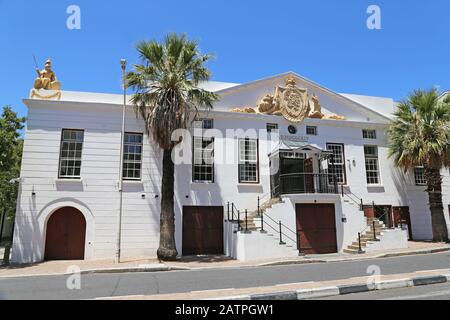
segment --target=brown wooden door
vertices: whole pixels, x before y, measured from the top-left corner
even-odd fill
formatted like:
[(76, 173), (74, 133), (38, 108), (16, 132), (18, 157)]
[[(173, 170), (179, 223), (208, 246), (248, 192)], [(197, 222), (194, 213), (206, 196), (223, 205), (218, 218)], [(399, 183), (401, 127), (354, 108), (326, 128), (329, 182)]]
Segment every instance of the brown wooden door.
[(407, 207), (393, 207), (393, 212), (394, 226), (398, 228), (401, 223), (406, 223), (408, 226), (409, 239), (412, 240), (412, 232), (410, 216), (409, 207), (405, 206)]
[(80, 260), (84, 259), (86, 227), (86, 222), (82, 213), (77, 209), (70, 207), (66, 207), (58, 210), (52, 214), (47, 223), (45, 250), (45, 260)]
[(313, 165), (312, 158), (309, 158), (304, 161), (305, 185), (307, 194), (308, 193), (315, 193), (314, 188), (314, 178), (312, 174), (313, 172)]
[(297, 243), (299, 251), (306, 254), (318, 254), (337, 253), (336, 225), (335, 218), (335, 209), (333, 204), (296, 204), (297, 236)]
[(224, 254), (223, 239), (223, 207), (205, 206), (185, 206), (183, 209), (183, 234), (182, 255), (196, 255), (219, 254)]

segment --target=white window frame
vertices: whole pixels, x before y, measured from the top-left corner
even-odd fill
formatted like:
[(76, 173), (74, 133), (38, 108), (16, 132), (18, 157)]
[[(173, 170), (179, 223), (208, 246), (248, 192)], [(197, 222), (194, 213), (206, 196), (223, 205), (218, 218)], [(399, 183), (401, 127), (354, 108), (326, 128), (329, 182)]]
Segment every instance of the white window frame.
[[(75, 180), (81, 178), (82, 156), (84, 143), (84, 130), (80, 129), (61, 129), (61, 137), (59, 158), (58, 177), (60, 179), (71, 179)], [(69, 138), (64, 137), (66, 132), (75, 133), (75, 139)], [(73, 174), (62, 174), (63, 167), (64, 168), (73, 170)], [(77, 138), (79, 133), (82, 135), (81, 140)], [(79, 170), (79, 174), (74, 174), (77, 169)], [(68, 144), (68, 149), (64, 149), (66, 144)], [(63, 156), (64, 152), (67, 152), (66, 156)], [(75, 164), (79, 162), (79, 166)], [(68, 164), (73, 163), (73, 166)], [(72, 152), (73, 156), (70, 156)]]
[[(260, 179), (259, 174), (259, 143), (258, 139), (243, 138), (238, 140), (238, 179), (239, 183), (252, 184), (259, 184)], [(255, 180), (245, 179), (245, 173), (242, 172), (245, 170), (250, 170), (250, 166), (255, 168)], [(253, 146), (252, 150), (250, 149), (252, 144)], [(250, 154), (253, 149), (254, 153)], [(247, 152), (247, 145), (249, 150)]]
[(376, 140), (377, 138), (377, 131), (373, 129), (363, 129), (362, 131), (363, 139), (367, 139)]
[[(318, 134), (318, 130), (317, 126), (306, 126), (306, 135), (310, 135), (317, 136)], [(313, 130), (313, 133), (308, 132), (308, 130)]]
[[(381, 177), (379, 161), (379, 157), (378, 146), (372, 145), (364, 145), (364, 155), (365, 161), (366, 177), (366, 181), (367, 185), (380, 185), (381, 183)], [(368, 172), (374, 173), (375, 171), (376, 175), (377, 182), (370, 182), (369, 179), (373, 179), (373, 177), (369, 177)], [(377, 169), (376, 170), (368, 169), (368, 161), (372, 162), (371, 166), (372, 165), (374, 160)], [(376, 154), (367, 154), (366, 151), (366, 147), (373, 148), (376, 150)]]
[[(125, 132), (124, 139), (123, 162), (123, 181), (140, 181), (142, 178), (142, 168), (143, 146), (143, 134), (141, 133), (129, 132)], [(140, 142), (127, 142), (126, 137), (131, 135), (140, 137)], [(140, 152), (125, 152), (128, 147), (140, 148)], [(139, 177), (132, 176), (132, 177), (128, 176), (128, 172), (133, 171), (137, 171), (135, 170), (139, 170)], [(133, 155), (134, 159), (125, 158), (129, 156)], [(132, 165), (134, 167), (129, 169), (128, 165)], [(140, 165), (138, 169), (136, 169), (136, 165)], [(136, 159), (136, 155), (139, 155), (138, 159)]]
[[(334, 172), (336, 174), (336, 168), (341, 168), (342, 171), (340, 175), (336, 175), (337, 180), (337, 184), (341, 185), (345, 185), (347, 182), (346, 172), (345, 157), (345, 147), (343, 143), (326, 143), (327, 151), (329, 151), (333, 152), (333, 157), (334, 163), (330, 165), (328, 169), (328, 173)], [(337, 156), (336, 158), (334, 150), (335, 151), (334, 147), (338, 147), (341, 151), (340, 156), (342, 161), (341, 162), (337, 161)], [(338, 177), (342, 175), (342, 180)]]
[[(416, 186), (425, 186), (427, 185), (427, 181), (425, 178), (424, 171), (424, 167), (422, 166), (416, 166), (413, 171), (414, 175), (414, 181)], [(417, 171), (419, 170), (423, 171), (420, 173)]]
[(203, 119), (198, 119), (194, 121), (193, 122), (193, 128), (196, 129), (203, 129), (205, 130), (214, 128), (214, 119), (210, 118), (201, 118)]
[[(214, 157), (214, 137), (194, 136), (192, 146), (192, 181), (198, 183), (208, 182), (213, 183), (215, 178)], [(201, 172), (201, 170), (209, 167), (211, 168), (211, 179), (206, 179), (198, 178), (197, 174), (206, 176), (210, 174), (208, 172)], [(203, 146), (203, 142), (209, 142), (206, 147)], [(197, 143), (200, 143), (200, 148), (197, 148)], [(196, 156), (200, 153), (200, 157)], [(200, 170), (199, 172), (196, 170)]]
[(269, 133), (271, 133), (279, 130), (279, 127), (277, 123), (266, 123), (266, 131)]

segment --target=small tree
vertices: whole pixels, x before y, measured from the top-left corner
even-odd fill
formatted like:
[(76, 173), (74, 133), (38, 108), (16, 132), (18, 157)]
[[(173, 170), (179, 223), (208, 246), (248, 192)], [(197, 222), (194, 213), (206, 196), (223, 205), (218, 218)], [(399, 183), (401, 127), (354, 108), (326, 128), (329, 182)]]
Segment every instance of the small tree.
[(405, 100), (400, 103), (395, 114), (395, 118), (388, 131), (389, 139), (389, 155), (395, 158), (395, 164), (406, 171), (418, 166), (423, 166), (427, 186), (426, 190), (428, 194), (433, 233), (433, 241), (438, 242), (448, 241), (448, 232), (444, 215), (442, 196), (442, 177), (440, 173), (442, 167), (450, 167), (450, 97), (441, 100), (437, 91), (433, 89), (428, 91), (416, 90)]
[(11, 180), (19, 177), (22, 154), (23, 141), (20, 137), (20, 130), (22, 130), (24, 126), (25, 118), (21, 118), (7, 105), (3, 110), (0, 120), (0, 220), (2, 214), (7, 214), (7, 219), (13, 219), (15, 214), (18, 188), (18, 184), (11, 181)]

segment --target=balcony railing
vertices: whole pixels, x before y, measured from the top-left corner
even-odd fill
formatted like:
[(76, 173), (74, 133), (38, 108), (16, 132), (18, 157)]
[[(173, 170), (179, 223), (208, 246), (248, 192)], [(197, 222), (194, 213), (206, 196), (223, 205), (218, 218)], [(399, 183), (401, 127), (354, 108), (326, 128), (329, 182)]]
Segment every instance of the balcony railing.
[(303, 173), (298, 173), (294, 174), (283, 174), (279, 175), (279, 185), (276, 187), (278, 195), (295, 194), (338, 194), (339, 190), (335, 175), (327, 174)]

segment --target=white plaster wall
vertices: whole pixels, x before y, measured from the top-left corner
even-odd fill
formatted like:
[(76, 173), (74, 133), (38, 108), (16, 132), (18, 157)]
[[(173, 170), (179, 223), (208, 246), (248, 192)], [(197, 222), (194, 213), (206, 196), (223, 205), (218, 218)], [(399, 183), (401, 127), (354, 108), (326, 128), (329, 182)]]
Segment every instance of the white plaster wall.
[(385, 230), (380, 238), (380, 241), (375, 242), (371, 242), (364, 250), (366, 252), (370, 252), (383, 250), (408, 248), (408, 235), (407, 230), (403, 230), (400, 228), (395, 228), (397, 229)]
[(246, 233), (240, 232), (236, 234), (237, 249), (235, 258), (241, 261), (247, 261), (271, 258), (275, 258), (298, 257), (298, 251), (295, 246), (287, 244), (283, 245), (279, 245), (279, 238), (275, 235), (266, 234), (258, 232)]
[(236, 222), (226, 221), (224, 223), (224, 254), (227, 256), (231, 257), (236, 258), (238, 254), (237, 252), (238, 248), (237, 239), (237, 233), (238, 225)]

